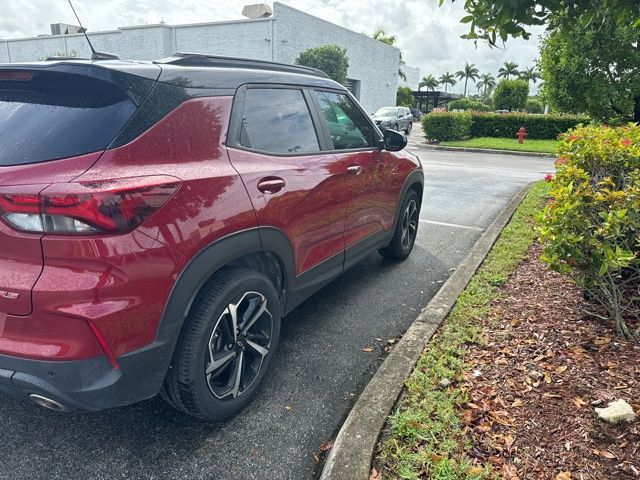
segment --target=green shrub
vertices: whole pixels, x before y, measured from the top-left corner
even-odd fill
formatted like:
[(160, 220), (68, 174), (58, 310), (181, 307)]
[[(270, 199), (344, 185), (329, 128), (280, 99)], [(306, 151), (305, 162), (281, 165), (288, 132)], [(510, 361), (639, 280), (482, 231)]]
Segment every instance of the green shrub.
[(414, 99), (411, 88), (406, 86), (400, 86), (397, 90), (396, 105), (400, 106), (411, 107), (413, 104)]
[(426, 138), (431, 141), (445, 141), (460, 140), (469, 136), (471, 125), (471, 116), (467, 113), (441, 113), (433, 112), (422, 117), (422, 125)]
[(470, 132), (471, 137), (491, 137), (514, 138), (519, 128), (524, 126), (527, 131), (527, 138), (534, 139), (556, 139), (558, 135), (582, 123), (589, 123), (590, 119), (588, 117), (568, 115), (529, 115), (516, 113), (508, 114), (484, 113), (471, 113), (472, 119), (472, 124)]
[(542, 113), (544, 108), (541, 102), (537, 100), (532, 99), (528, 99), (526, 102), (525, 107), (525, 111), (531, 114), (540, 114)]
[(344, 85), (346, 78), (349, 63), (346, 50), (338, 45), (324, 45), (318, 47), (310, 48), (300, 53), (294, 64), (315, 68), (324, 72), (333, 80)]
[(504, 79), (499, 82), (494, 91), (493, 98), (495, 109), (500, 110), (507, 110), (510, 112), (514, 110), (520, 110), (524, 109), (529, 93), (529, 86), (527, 82), (523, 80), (510, 80)]
[[(610, 319), (615, 321), (617, 332), (627, 338), (634, 336), (624, 318), (637, 318), (640, 314), (640, 186), (640, 126), (631, 125), (617, 128), (590, 126), (576, 128), (561, 137), (556, 175), (552, 182), (550, 194), (552, 198), (540, 216), (538, 230), (545, 247), (543, 258), (553, 269), (572, 276), (590, 297), (602, 306)], [(634, 335), (640, 336), (640, 327)]]
[(479, 101), (472, 99), (466, 98), (462, 98), (457, 100), (452, 101), (447, 105), (448, 111), (455, 110), (464, 110), (481, 111), (486, 112), (492, 110), (488, 106)]

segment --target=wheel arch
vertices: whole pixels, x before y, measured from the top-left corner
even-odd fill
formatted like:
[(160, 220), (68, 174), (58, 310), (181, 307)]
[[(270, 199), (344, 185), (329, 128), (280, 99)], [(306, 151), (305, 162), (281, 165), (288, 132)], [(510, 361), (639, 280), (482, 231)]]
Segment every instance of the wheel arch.
[[(168, 368), (185, 321), (192, 309), (198, 294), (209, 279), (222, 269), (230, 267), (251, 268), (266, 274), (273, 281), (282, 303), (283, 312), (286, 305), (286, 298), (293, 272), (293, 254), (289, 243), (284, 234), (275, 229), (269, 229), (266, 234), (259, 228), (253, 228), (230, 235), (218, 240), (199, 251), (188, 263), (179, 274), (166, 301), (159, 323), (154, 344), (164, 346), (164, 354), (156, 366), (162, 371), (162, 378)], [(263, 249), (262, 237), (267, 237), (266, 241)], [(161, 381), (158, 385), (158, 391), (162, 385)], [(278, 233), (269, 233), (273, 230)]]
[(400, 217), (400, 212), (403, 200), (410, 189), (415, 190), (418, 195), (420, 202), (420, 206), (422, 201), (424, 188), (424, 172), (420, 169), (412, 171), (406, 178), (399, 196), (397, 204), (393, 227), (390, 232), (391, 232), (390, 239), (395, 230)]

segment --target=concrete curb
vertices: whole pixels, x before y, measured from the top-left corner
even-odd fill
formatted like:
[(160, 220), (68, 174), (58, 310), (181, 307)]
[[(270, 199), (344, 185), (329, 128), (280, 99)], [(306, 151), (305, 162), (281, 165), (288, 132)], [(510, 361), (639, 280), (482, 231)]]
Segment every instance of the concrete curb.
[(422, 311), (372, 378), (356, 402), (339, 432), (323, 468), (321, 480), (369, 480), (372, 457), (381, 431), (389, 414), (395, 405), (404, 387), (404, 382), (412, 371), (422, 351), (452, 307), (492, 247), (502, 230), (507, 224), (531, 187), (530, 183), (508, 204), (478, 240), (466, 258)]
[(504, 155), (551, 158), (555, 158), (555, 155), (545, 153), (533, 152), (514, 151), (491, 149), (464, 147), (459, 147), (439, 145), (435, 145), (424, 143), (414, 144), (409, 144), (409, 147), (431, 150), (456, 151), (463, 152), (486, 153)]

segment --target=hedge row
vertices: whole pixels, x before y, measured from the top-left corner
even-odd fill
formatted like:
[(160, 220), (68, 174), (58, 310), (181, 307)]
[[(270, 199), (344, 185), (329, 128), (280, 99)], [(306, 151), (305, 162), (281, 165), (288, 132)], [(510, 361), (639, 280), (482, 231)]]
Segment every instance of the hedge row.
[(479, 101), (471, 99), (466, 98), (462, 98), (451, 102), (447, 106), (448, 110), (462, 110), (467, 111), (469, 110), (483, 112), (487, 112), (493, 110), (488, 106)]
[(555, 139), (560, 134), (580, 124), (587, 124), (591, 121), (588, 117), (569, 115), (528, 115), (519, 113), (503, 114), (471, 112), (463, 113), (431, 113), (423, 117), (422, 122), (425, 135), (429, 141), (445, 141), (458, 140), (470, 137), (490, 137), (515, 138), (516, 134), (520, 127), (524, 127), (527, 131), (527, 139)]
[(466, 112), (462, 113), (446, 113), (434, 112), (423, 116), (422, 121), (423, 129), (428, 140), (435, 141), (449, 141), (461, 139), (469, 136), (472, 123), (471, 114)]
[(580, 124), (589, 124), (591, 120), (587, 117), (571, 115), (528, 115), (519, 113), (505, 114), (488, 113), (490, 114), (473, 114), (470, 137), (514, 137), (521, 126), (527, 130), (527, 139), (556, 139), (558, 135)]

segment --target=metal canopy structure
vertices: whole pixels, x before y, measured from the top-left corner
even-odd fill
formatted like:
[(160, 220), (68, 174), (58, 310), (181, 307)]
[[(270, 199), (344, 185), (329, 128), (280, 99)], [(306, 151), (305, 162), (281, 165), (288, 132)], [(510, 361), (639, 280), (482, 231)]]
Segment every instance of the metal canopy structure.
[(415, 101), (416, 107), (424, 112), (429, 111), (453, 100), (459, 99), (463, 95), (440, 91), (413, 91), (412, 93)]

